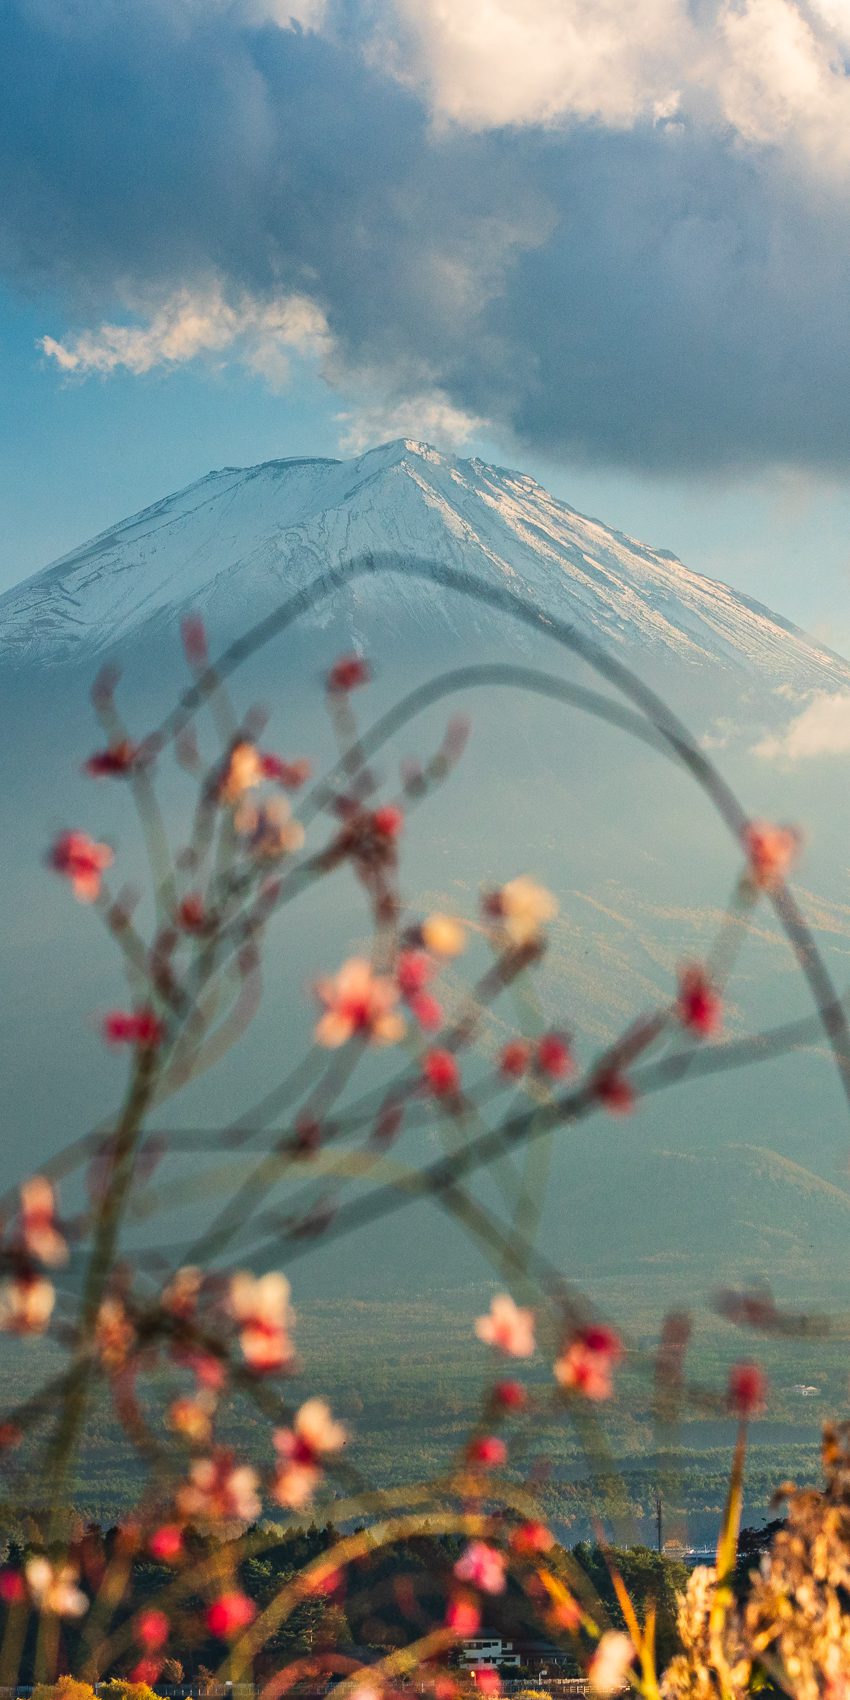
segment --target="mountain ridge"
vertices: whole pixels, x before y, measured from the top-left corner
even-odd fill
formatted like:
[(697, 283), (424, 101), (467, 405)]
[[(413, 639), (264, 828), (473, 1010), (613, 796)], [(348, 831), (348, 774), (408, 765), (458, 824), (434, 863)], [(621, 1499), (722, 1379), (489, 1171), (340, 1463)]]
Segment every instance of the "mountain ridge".
[(427, 444), (403, 437), (350, 460), (306, 456), (267, 460), (249, 468), (219, 468), (104, 530), (0, 597), (0, 655), (48, 665), (97, 654), (189, 609), (198, 607), (225, 634), (235, 635), (326, 568), (370, 554), (399, 559), (401, 573), (392, 595), (416, 618), (440, 619), (441, 608), (432, 591), (404, 575), (404, 559), (437, 561), (490, 583), (508, 583), (547, 613), (566, 618), (595, 642), (623, 654), (642, 651), (692, 665), (717, 664), (771, 683), (813, 689), (850, 685), (850, 665), (756, 600), (688, 568), (670, 551), (650, 547), (553, 497), (528, 473), (444, 454)]

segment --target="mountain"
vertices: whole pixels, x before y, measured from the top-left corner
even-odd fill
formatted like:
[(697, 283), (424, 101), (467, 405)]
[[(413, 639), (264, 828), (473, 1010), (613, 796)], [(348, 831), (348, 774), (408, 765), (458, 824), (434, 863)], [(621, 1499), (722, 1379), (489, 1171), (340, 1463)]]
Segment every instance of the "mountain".
[[(793, 711), (798, 693), (850, 687), (850, 666), (763, 607), (554, 499), (530, 477), (402, 440), (349, 461), (298, 459), (216, 472), (108, 531), (0, 598), (0, 703), (5, 837), (0, 942), (13, 1017), (0, 1025), (0, 1076), (13, 1140), (6, 1163), (37, 1162), (112, 1110), (117, 1058), (98, 1041), (97, 1014), (127, 998), (113, 939), (44, 867), (45, 848), (62, 829), (76, 825), (113, 846), (122, 890), (150, 887), (129, 788), (91, 782), (82, 764), (104, 741), (88, 698), (91, 681), (107, 657), (123, 665), (119, 702), (132, 738), (160, 724), (187, 681), (176, 618), (190, 608), (204, 614), (214, 655), (326, 571), (367, 555), (393, 569), (344, 584), (230, 677), (235, 712), (267, 709), (266, 747), (328, 769), (338, 746), (324, 711), (323, 673), (345, 646), (362, 645), (374, 664), (374, 681), (355, 703), (363, 728), (424, 685), (426, 705), (398, 723), (374, 757), (376, 782), (392, 797), (405, 763), (429, 761), (454, 713), (470, 718), (470, 740), (457, 769), (410, 812), (403, 845), (404, 898), (412, 915), (443, 907), (474, 918), (482, 893), (525, 871), (557, 893), (560, 909), (536, 983), (547, 1023), (570, 1030), (582, 1066), (631, 1021), (670, 995), (679, 963), (706, 958), (740, 870), (740, 848), (685, 768), (523, 677), (453, 675), (454, 666), (531, 656), (559, 680), (573, 664), (545, 633), (555, 615), (653, 680), (717, 757), (748, 814), (810, 826), (801, 897), (843, 987), (850, 934), (846, 880), (850, 801), (817, 764), (795, 774), (752, 754), (755, 738)], [(848, 1222), (846, 1107), (827, 1054), (798, 1053), (642, 1100), (623, 1141), (559, 1136), (551, 1160), (549, 1242), (572, 1269), (704, 1276), (715, 1257), (770, 1274), (773, 1261), (807, 1279), (836, 1263)], [(188, 1094), (187, 1123), (235, 1114), (279, 1079), (281, 1050), (296, 1056), (311, 1041), (314, 978), (363, 948), (367, 914), (344, 869), (292, 903), (271, 953), (261, 1011), (219, 1071)], [(740, 950), (726, 1003), (731, 1037), (810, 1013), (812, 1000), (786, 941), (765, 906)], [(470, 1274), (456, 1224), (437, 1232), (428, 1206), (387, 1225), (378, 1266), (368, 1235), (350, 1255), (367, 1291), (396, 1275), (402, 1287)], [(521, 632), (501, 614), (421, 575), (420, 563), (515, 592), (540, 610), (540, 632)], [(155, 767), (160, 809), (175, 854), (185, 845), (195, 793), (167, 750)], [(481, 1033), (490, 1054), (516, 1029), (516, 1010), (503, 998)], [(196, 727), (204, 760), (213, 760), (218, 732), (205, 710)], [(445, 697), (428, 697), (435, 675), (449, 673)], [(420, 1162), (423, 1152), (400, 1144), (399, 1159)]]
[(579, 513), (550, 495), (529, 475), (454, 457), (421, 443), (402, 439), (351, 460), (295, 459), (215, 472), (103, 533), (0, 598), (0, 655), (8, 662), (51, 664), (89, 660), (133, 640), (174, 629), (175, 616), (188, 608), (200, 610), (222, 641), (239, 635), (292, 591), (310, 583), (322, 570), (367, 554), (394, 555), (402, 567), (391, 587), (358, 585), (350, 597), (353, 625), (373, 596), (430, 627), (455, 620), (428, 586), (403, 569), (415, 560), (435, 562), (519, 592), (548, 614), (570, 620), (581, 633), (637, 662), (642, 654), (694, 665), (717, 663), (767, 684), (826, 689), (850, 683), (849, 665), (755, 601), (689, 569), (667, 551), (650, 548)]

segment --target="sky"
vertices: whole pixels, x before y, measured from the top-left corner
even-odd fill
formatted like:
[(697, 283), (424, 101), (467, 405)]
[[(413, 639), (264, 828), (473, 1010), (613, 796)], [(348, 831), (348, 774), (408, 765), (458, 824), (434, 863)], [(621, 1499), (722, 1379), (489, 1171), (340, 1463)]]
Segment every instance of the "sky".
[(8, 0), (0, 12), (0, 477), (0, 589), (16, 582), (103, 528), (215, 468), (289, 455), (348, 455), (401, 434), (525, 469), (574, 506), (737, 585), (850, 654), (850, 0), (425, 0)]

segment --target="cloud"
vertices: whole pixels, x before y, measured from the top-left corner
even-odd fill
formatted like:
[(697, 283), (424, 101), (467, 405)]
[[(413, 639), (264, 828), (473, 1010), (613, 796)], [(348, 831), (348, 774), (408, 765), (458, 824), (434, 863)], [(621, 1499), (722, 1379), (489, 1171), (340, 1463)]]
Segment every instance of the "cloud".
[(462, 447), (489, 423), (458, 408), (440, 391), (423, 391), (392, 402), (362, 402), (355, 409), (337, 414), (337, 421), (342, 427), (340, 445), (345, 453), (359, 454), (376, 442), (414, 436), (423, 437), (454, 448)]
[(850, 463), (850, 81), (844, 68), (850, 33), (843, 0), (636, 0), (630, 8), (605, 0), (414, 0), (171, 0), (11, 0), (0, 12), (5, 97), (0, 110), (0, 272), (13, 287), (50, 300), (47, 352), (68, 371), (150, 370), (185, 357), (244, 361), (266, 374), (296, 346), (274, 319), (284, 303), (308, 302), (317, 328), (308, 338), (357, 440), (403, 414), (403, 431), (457, 438), (478, 420), (510, 450), (691, 476), (779, 465), (845, 473)]
[(695, 33), (682, 0), (641, 0), (626, 9), (619, 0), (466, 0), (464, 5), (447, 5), (444, 0), (396, 0), (376, 37), (384, 48), (391, 43), (397, 73), (424, 89), (435, 113), (476, 129), (518, 124), (547, 124), (564, 118), (595, 119), (614, 127), (629, 126), (659, 106), (668, 113), (676, 108), (676, 83), (693, 48)]
[(182, 288), (163, 302), (145, 324), (105, 324), (95, 331), (87, 331), (63, 343), (48, 335), (40, 339), (41, 348), (64, 372), (81, 376), (110, 373), (121, 368), (140, 376), (157, 367), (181, 365), (198, 357), (228, 354), (266, 378), (275, 387), (282, 385), (288, 374), (287, 351), (321, 356), (329, 347), (328, 327), (323, 313), (307, 297), (295, 295), (259, 302), (243, 294), (233, 305), (227, 301), (218, 282), (198, 291)]
[(767, 736), (754, 747), (754, 753), (766, 759), (782, 759), (794, 762), (822, 755), (840, 755), (850, 753), (850, 692), (817, 692), (799, 714), (793, 718), (782, 734)]

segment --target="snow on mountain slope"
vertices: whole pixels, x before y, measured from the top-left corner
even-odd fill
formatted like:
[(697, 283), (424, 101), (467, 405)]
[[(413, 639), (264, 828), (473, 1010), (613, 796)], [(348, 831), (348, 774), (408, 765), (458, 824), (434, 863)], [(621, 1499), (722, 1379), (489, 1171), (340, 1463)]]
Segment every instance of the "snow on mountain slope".
[[(579, 514), (550, 495), (528, 475), (442, 454), (427, 445), (406, 440), (385, 445), (351, 461), (315, 459), (272, 461), (253, 468), (220, 470), (116, 526), (0, 598), (0, 656), (52, 664), (108, 651), (192, 607), (214, 619), (216, 636), (235, 636), (324, 569), (367, 552), (391, 552), (439, 562), (520, 591), (543, 610), (574, 622), (581, 632), (626, 655), (642, 649), (691, 663), (717, 662), (761, 676), (767, 682), (832, 688), (850, 683), (850, 666), (765, 608), (723, 585), (692, 572), (665, 551), (654, 550)], [(403, 576), (372, 590), (433, 620), (439, 597), (432, 587)]]

